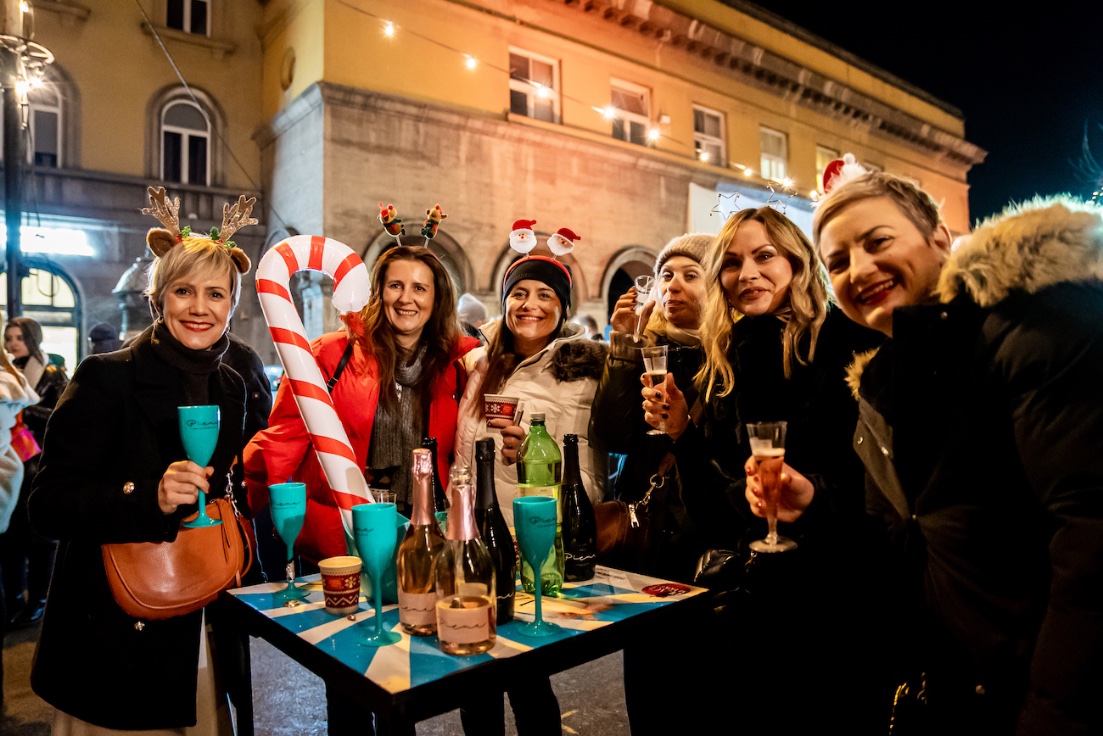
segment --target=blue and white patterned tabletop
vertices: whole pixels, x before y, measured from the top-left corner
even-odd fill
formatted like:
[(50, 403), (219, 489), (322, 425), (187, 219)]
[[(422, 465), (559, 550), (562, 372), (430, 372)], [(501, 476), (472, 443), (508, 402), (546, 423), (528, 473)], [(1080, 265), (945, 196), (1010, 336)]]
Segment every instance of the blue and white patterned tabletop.
[(272, 596), (287, 583), (268, 583), (230, 590), (230, 594), (270, 619), (354, 670), (361, 673), (389, 692), (398, 693), (493, 659), (509, 657), (636, 616), (658, 607), (667, 606), (703, 593), (704, 589), (599, 566), (594, 579), (580, 583), (566, 583), (560, 597), (543, 597), (543, 619), (562, 626), (560, 633), (544, 638), (531, 638), (516, 634), (519, 625), (533, 620), (534, 597), (518, 589), (515, 606), (516, 612), (514, 621), (498, 626), (496, 646), (483, 654), (468, 656), (448, 655), (441, 651), (436, 637), (411, 637), (399, 625), (397, 605), (384, 605), (383, 614), (384, 628), (400, 633), (402, 638), (397, 644), (378, 648), (361, 646), (356, 642), (375, 629), (374, 613), (371, 604), (361, 595), (359, 611), (351, 617), (331, 614), (325, 611), (319, 575), (297, 579), (298, 584), (306, 586), (310, 595), (298, 605), (289, 608)]

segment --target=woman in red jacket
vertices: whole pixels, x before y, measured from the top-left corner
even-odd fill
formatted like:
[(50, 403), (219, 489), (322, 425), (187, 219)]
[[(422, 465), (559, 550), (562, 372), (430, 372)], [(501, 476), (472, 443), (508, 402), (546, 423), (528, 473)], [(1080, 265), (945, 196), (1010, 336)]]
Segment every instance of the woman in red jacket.
[[(360, 466), (376, 486), (385, 477), (396, 494), (399, 511), (408, 515), (411, 496), (409, 459), (425, 435), (438, 438), (438, 473), (447, 479), (451, 463), (458, 403), (466, 377), (461, 357), (479, 344), (479, 340), (461, 335), (456, 314), (456, 302), (451, 280), (438, 258), (424, 246), (398, 246), (386, 252), (376, 263), (372, 277), (371, 298), (361, 312), (347, 321), (345, 330), (321, 336), (310, 345), (324, 377), (338, 376), (331, 390), (332, 400)], [(310, 563), (347, 552), (341, 518), (288, 382), (281, 382), (267, 428), (254, 436), (244, 452), (250, 508), (255, 515), (268, 505), (268, 485), (292, 479), (307, 483), (308, 502), (304, 526), (296, 544), (296, 552)]]

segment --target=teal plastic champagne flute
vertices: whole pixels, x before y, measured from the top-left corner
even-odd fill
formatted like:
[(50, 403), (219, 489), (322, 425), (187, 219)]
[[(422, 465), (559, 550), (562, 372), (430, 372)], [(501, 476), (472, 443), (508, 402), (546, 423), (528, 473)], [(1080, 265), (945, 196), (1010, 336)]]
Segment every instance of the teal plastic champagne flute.
[[(513, 501), (515, 531), (520, 552), (533, 570), (540, 570), (554, 543), (557, 520), (557, 499), (543, 496), (515, 497)], [(543, 637), (555, 634), (562, 629), (559, 625), (543, 621), (542, 616), (542, 586), (538, 581), (534, 588), (535, 610), (534, 621), (519, 626), (517, 633), (528, 637)]]
[(396, 529), (398, 518), (395, 504), (388, 502), (375, 502), (356, 505), (352, 509), (354, 537), (357, 549), (371, 583), (376, 630), (358, 643), (365, 646), (379, 647), (397, 643), (402, 637), (394, 631), (383, 631), (382, 606), (385, 577), (389, 566), (394, 564), (394, 554), (397, 542)]
[(307, 590), (296, 587), (294, 583), (294, 544), (303, 527), (306, 509), (306, 484), (301, 482), (287, 482), (269, 486), (271, 515), (273, 523), (280, 538), (286, 545), (288, 562), (286, 568), (287, 586), (274, 594), (277, 599), (285, 601), (300, 600), (307, 596)]
[[(220, 409), (218, 405), (178, 406), (178, 423), (183, 445), (189, 460), (205, 468), (210, 460), (217, 445), (220, 426)], [(200, 490), (198, 496), (198, 514), (196, 518), (182, 524), (187, 528), (214, 526), (223, 523), (220, 519), (211, 518), (206, 511), (206, 493)]]

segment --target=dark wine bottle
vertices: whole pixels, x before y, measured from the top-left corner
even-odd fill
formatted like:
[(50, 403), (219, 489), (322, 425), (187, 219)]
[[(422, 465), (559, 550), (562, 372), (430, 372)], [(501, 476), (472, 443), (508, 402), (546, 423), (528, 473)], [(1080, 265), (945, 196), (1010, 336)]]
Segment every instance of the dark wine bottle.
[(496, 493), (495, 478), (495, 441), (491, 436), (476, 441), (476, 481), (477, 493), (474, 512), (478, 531), (494, 562), (496, 574), (497, 616), (498, 625), (511, 621), (514, 616), (517, 566), (517, 555), (509, 528), (501, 511)]
[(562, 536), (565, 561), (565, 580), (570, 581), (585, 581), (594, 577), (596, 564), (596, 540), (597, 528), (594, 510), (583, 483), (578, 461), (578, 437), (574, 434), (565, 434), (563, 438), (564, 469), (561, 489), (563, 508)]
[(447, 511), (448, 507), (444, 486), (439, 476), (438, 453), (438, 443), (436, 437), (424, 437), (421, 446), (426, 449), (430, 450), (432, 459), (432, 483), (435, 512)]

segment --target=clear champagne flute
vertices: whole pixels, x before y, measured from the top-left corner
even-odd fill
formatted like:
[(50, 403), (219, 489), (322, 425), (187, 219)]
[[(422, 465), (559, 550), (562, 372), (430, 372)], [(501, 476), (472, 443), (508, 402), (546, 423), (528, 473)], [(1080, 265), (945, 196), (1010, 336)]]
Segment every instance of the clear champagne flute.
[[(189, 460), (204, 468), (210, 460), (217, 445), (220, 426), (220, 410), (218, 405), (178, 406), (178, 423), (183, 445)], [(213, 526), (223, 523), (220, 519), (211, 518), (206, 511), (206, 492), (198, 491), (198, 514), (195, 519), (184, 522), (182, 526), (189, 528)]]
[(780, 552), (793, 549), (798, 545), (791, 539), (779, 536), (777, 529), (777, 515), (780, 493), (780, 477), (784, 463), (785, 447), (786, 421), (754, 423), (746, 425), (751, 449), (757, 465), (757, 473), (762, 485), (765, 498), (768, 527), (768, 532), (765, 538), (751, 542), (749, 546), (754, 551), (768, 553)]
[(278, 599), (289, 603), (305, 598), (307, 594), (306, 590), (295, 586), (294, 544), (303, 527), (306, 509), (306, 484), (301, 482), (287, 482), (269, 486), (271, 515), (277, 532), (287, 548), (287, 564), (286, 568), (287, 586), (273, 595)]
[(636, 290), (636, 307), (638, 315), (635, 336), (641, 336), (644, 327), (643, 320), (643, 308), (650, 298), (652, 289), (654, 284), (654, 278), (650, 275), (645, 274), (637, 277), (634, 282)]
[(355, 505), (352, 509), (354, 534), (356, 547), (370, 581), (374, 608), (375, 630), (358, 643), (364, 646), (378, 647), (397, 643), (402, 638), (397, 632), (383, 630), (383, 602), (384, 580), (389, 566), (394, 565), (394, 554), (397, 543), (396, 529), (398, 518), (395, 502), (376, 502)]
[[(642, 355), (646, 377), (651, 388), (664, 382), (667, 370), (668, 345), (663, 345), (642, 347)], [(666, 434), (665, 419), (661, 419), (659, 428), (648, 429), (647, 435), (661, 435)]]
[[(529, 564), (532, 570), (539, 571), (550, 552), (555, 539), (558, 499), (544, 496), (527, 496), (513, 499), (515, 531), (519, 548), (523, 557)], [(524, 636), (535, 637), (544, 637), (554, 635), (562, 630), (558, 624), (542, 621), (542, 586), (538, 578), (534, 588), (535, 612), (534, 621), (519, 626), (517, 633)]]

